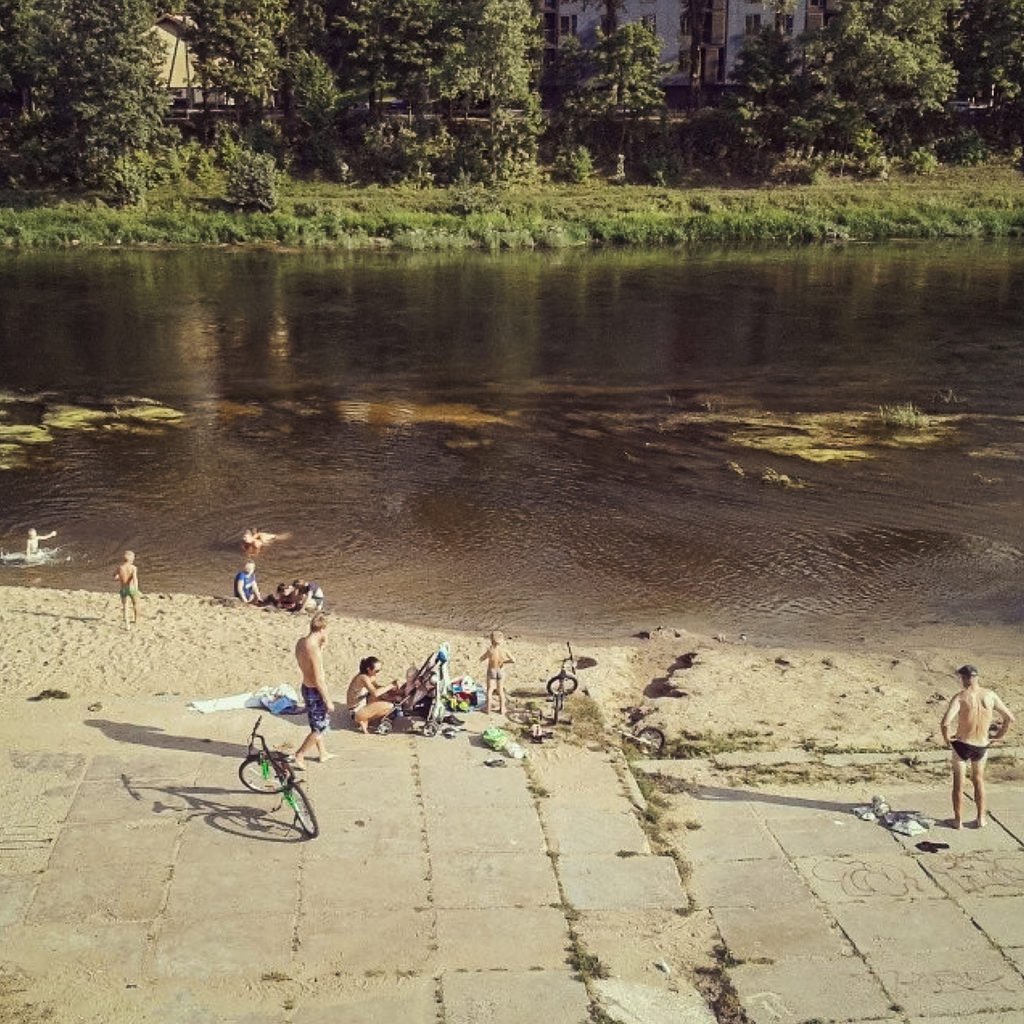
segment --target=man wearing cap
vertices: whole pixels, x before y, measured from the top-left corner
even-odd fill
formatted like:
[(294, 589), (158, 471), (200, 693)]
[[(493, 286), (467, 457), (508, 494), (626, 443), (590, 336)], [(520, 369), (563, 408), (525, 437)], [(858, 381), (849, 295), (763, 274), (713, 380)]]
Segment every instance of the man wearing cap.
[[(952, 749), (952, 784), (953, 827), (959, 829), (962, 822), (962, 797), (966, 765), (970, 763), (977, 816), (976, 827), (984, 827), (986, 823), (986, 802), (984, 784), (984, 767), (989, 745), (1003, 737), (1016, 719), (994, 691), (984, 689), (979, 685), (977, 669), (968, 663), (956, 671), (963, 688), (951, 700), (941, 723), (941, 729), (944, 740)], [(989, 735), (994, 715), (997, 710), (1002, 717), (993, 734)]]

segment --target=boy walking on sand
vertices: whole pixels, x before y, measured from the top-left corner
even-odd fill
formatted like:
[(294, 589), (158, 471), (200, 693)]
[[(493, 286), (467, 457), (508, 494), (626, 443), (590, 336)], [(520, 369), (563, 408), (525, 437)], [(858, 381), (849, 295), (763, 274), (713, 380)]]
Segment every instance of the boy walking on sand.
[[(970, 765), (977, 816), (976, 827), (980, 828), (986, 826), (986, 797), (984, 785), (984, 769), (989, 745), (1003, 737), (1016, 719), (994, 691), (984, 689), (979, 685), (977, 668), (967, 663), (957, 671), (962, 688), (951, 700), (941, 723), (942, 738), (952, 749), (952, 783), (953, 828), (960, 829), (962, 821), (962, 798), (966, 765)], [(1002, 716), (993, 734), (989, 732), (996, 711)]]
[(124, 560), (115, 572), (114, 579), (119, 583), (124, 627), (129, 630), (131, 624), (128, 617), (128, 601), (131, 600), (133, 611), (133, 621), (137, 623), (139, 618), (138, 602), (139, 590), (138, 569), (134, 563), (135, 557), (134, 552), (129, 550), (124, 553)]
[(497, 693), (497, 714), (505, 714), (504, 669), (506, 665), (515, 664), (513, 656), (505, 646), (505, 637), (500, 631), (495, 631), (490, 634), (490, 645), (485, 651), (479, 660), (487, 663), (486, 674), (486, 687), (485, 712), (490, 714), (492, 693)]
[(306, 706), (310, 732), (294, 755), (294, 767), (299, 770), (305, 769), (305, 757), (315, 748), (318, 753), (320, 762), (324, 762), (336, 756), (327, 752), (323, 739), (329, 728), (329, 717), (335, 706), (329, 695), (325, 678), (322, 652), (327, 640), (327, 618), (320, 611), (311, 618), (309, 633), (298, 640), (295, 649), (295, 656), (302, 674), (301, 693)]

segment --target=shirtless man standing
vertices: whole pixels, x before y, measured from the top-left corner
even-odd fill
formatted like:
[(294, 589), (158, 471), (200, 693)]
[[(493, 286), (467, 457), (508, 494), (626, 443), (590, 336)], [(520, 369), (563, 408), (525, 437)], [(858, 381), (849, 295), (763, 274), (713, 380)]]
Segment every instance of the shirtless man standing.
[(318, 613), (311, 618), (309, 633), (298, 640), (295, 649), (295, 656), (302, 673), (301, 691), (306, 707), (310, 732), (294, 755), (294, 766), (301, 771), (305, 769), (305, 758), (314, 748), (318, 751), (320, 763), (337, 756), (327, 752), (322, 738), (329, 728), (329, 717), (335, 706), (329, 695), (324, 674), (322, 651), (326, 643), (327, 618), (323, 613)]
[[(962, 798), (966, 765), (970, 763), (977, 817), (975, 826), (980, 828), (986, 826), (986, 799), (984, 785), (984, 767), (989, 745), (1003, 737), (1016, 719), (994, 691), (983, 689), (978, 683), (977, 669), (968, 663), (956, 671), (963, 688), (951, 700), (941, 723), (942, 737), (952, 749), (952, 783), (953, 828), (960, 829), (962, 821)], [(1000, 713), (1001, 719), (994, 733), (990, 737), (990, 728), (996, 711)], [(952, 735), (950, 730), (955, 725)]]

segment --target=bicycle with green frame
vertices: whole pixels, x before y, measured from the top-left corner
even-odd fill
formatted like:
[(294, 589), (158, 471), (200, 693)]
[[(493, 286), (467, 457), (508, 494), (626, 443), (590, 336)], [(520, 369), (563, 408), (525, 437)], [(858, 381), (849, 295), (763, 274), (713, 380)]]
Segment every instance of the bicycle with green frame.
[(248, 753), (238, 770), (239, 779), (246, 788), (254, 792), (281, 795), (281, 802), (278, 807), (287, 804), (294, 814), (294, 822), (308, 838), (316, 838), (319, 833), (319, 825), (309, 800), (295, 774), (287, 754), (270, 749), (259, 730), (263, 715), (256, 719), (248, 745)]

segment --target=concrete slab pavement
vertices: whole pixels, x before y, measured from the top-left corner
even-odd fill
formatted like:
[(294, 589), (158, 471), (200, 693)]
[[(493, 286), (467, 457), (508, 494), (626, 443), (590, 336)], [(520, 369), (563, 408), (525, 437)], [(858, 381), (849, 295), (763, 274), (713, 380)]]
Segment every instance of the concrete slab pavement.
[[(47, 1007), (47, 992), (57, 977), (83, 991), (70, 1021), (116, 1018), (120, 1024), (324, 1021), (427, 1024), (516, 1020), (517, 1024), (585, 1024), (601, 998), (596, 975), (578, 971), (592, 926), (594, 944), (613, 950), (606, 914), (616, 914), (616, 934), (646, 929), (652, 913), (666, 913), (683, 928), (689, 899), (672, 858), (652, 855), (618, 761), (606, 754), (558, 746), (537, 750), (530, 762), (492, 769), (473, 729), (454, 737), (331, 735), (332, 762), (310, 762), (302, 781), (322, 825), (319, 839), (305, 842), (276, 796), (245, 791), (236, 776), (253, 713), (240, 711), (168, 722), (166, 702), (134, 701), (121, 720), (106, 706), (100, 752), (12, 751), (25, 784), (17, 791), (35, 813), (30, 830), (16, 812), (0, 824), (0, 975), (24, 972), (19, 986), (0, 986), (0, 1018), (17, 1019), (18, 995), (51, 1012), (51, 1024), (65, 1024), (57, 1003)], [(668, 1008), (687, 1012), (677, 1020), (707, 1024), (713, 1019), (686, 978), (610, 957), (601, 972), (624, 985), (610, 1002), (631, 991), (650, 1012), (643, 1024), (659, 1024)], [(302, 731), (268, 718), (264, 727), (300, 740)], [(631, 976), (615, 977), (618, 962)]]
[[(699, 907), (709, 910), (727, 949), (727, 973), (749, 1018), (757, 1024), (797, 1024), (804, 1021), (898, 1020), (915, 1024), (969, 1020), (993, 1024), (1024, 1020), (1024, 929), (1019, 922), (1024, 902), (1024, 850), (1012, 830), (1024, 816), (1024, 802), (1009, 784), (989, 783), (991, 820), (987, 828), (947, 828), (949, 788), (931, 783), (886, 794), (893, 809), (919, 810), (938, 821), (924, 836), (906, 837), (852, 815), (852, 806), (869, 802), (871, 794), (848, 796), (839, 784), (756, 788), (699, 786), (684, 798), (686, 816), (698, 815), (700, 827), (686, 835), (694, 850), (690, 886)], [(950, 846), (931, 853), (916, 846), (925, 839)]]

